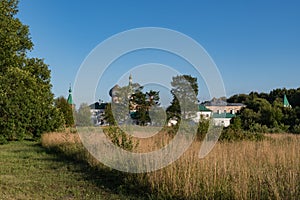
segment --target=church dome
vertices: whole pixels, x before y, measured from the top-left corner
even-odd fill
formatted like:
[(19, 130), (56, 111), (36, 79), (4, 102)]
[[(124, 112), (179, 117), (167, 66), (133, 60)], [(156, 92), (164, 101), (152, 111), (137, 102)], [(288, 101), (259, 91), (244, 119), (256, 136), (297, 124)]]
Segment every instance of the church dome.
[(114, 87), (110, 89), (109, 94), (111, 97), (115, 96), (118, 89), (120, 88), (119, 85), (115, 85)]

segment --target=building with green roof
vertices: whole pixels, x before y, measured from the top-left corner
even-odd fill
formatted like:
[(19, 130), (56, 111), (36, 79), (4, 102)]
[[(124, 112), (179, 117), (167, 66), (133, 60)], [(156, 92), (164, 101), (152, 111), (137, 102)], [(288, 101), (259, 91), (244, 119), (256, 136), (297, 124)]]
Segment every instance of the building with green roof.
[[(236, 116), (235, 112), (227, 112), (226, 107), (227, 106), (222, 106), (223, 110), (219, 109), (215, 112), (207, 107), (206, 106), (205, 104), (200, 104), (198, 107), (198, 111), (196, 117), (193, 119), (196, 123), (203, 119), (208, 120), (208, 119), (212, 119), (213, 125), (217, 126), (221, 126), (226, 127), (230, 125), (230, 120)], [(231, 104), (230, 106), (232, 106)]]

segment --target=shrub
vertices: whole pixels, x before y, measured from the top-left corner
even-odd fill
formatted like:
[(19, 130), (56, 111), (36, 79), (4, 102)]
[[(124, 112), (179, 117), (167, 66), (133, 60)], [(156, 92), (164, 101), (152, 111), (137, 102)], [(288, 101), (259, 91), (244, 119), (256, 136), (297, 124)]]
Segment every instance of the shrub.
[(224, 141), (236, 141), (247, 140), (256, 141), (260, 141), (264, 139), (264, 137), (263, 133), (254, 132), (246, 131), (245, 131), (241, 129), (234, 129), (229, 126), (229, 127), (223, 129), (223, 130), (219, 139), (219, 140)]
[(197, 140), (201, 140), (199, 141), (203, 140), (208, 131), (209, 127), (209, 120), (201, 119), (198, 124), (197, 135)]
[(110, 138), (111, 142), (125, 150), (131, 151), (137, 147), (138, 145), (138, 143), (134, 144), (133, 139), (132, 141), (132, 136), (128, 136), (123, 130), (118, 127), (114, 126), (111, 126), (105, 129), (104, 128), (104, 133)]
[(292, 132), (296, 134), (300, 134), (300, 124), (296, 125), (295, 125), (292, 130)]
[(262, 133), (267, 133), (269, 129), (268, 128), (266, 125), (262, 125), (257, 123), (253, 123), (255, 124), (250, 125), (249, 130), (250, 132), (257, 133), (255, 132)]

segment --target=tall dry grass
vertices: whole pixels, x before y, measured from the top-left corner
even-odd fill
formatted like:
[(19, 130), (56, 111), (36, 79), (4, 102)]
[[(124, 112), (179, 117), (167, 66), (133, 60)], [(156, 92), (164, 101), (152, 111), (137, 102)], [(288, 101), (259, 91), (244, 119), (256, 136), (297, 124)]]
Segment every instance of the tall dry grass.
[[(269, 135), (266, 140), (258, 142), (247, 141), (227, 143), (229, 142), (218, 143), (209, 155), (203, 159), (199, 159), (198, 155), (201, 143), (195, 141), (179, 160), (160, 170), (135, 176), (132, 181), (135, 187), (144, 186), (148, 186), (152, 198), (171, 199), (175, 198), (180, 199), (300, 199), (300, 135)], [(145, 152), (153, 150), (166, 144), (171, 139), (167, 137), (158, 137), (160, 138), (140, 140), (137, 152)], [(62, 144), (57, 137), (62, 133), (50, 134), (44, 135), (42, 141), (45, 146), (56, 145), (52, 143)], [(70, 143), (78, 143), (76, 136), (61, 136), (63, 143), (67, 144), (70, 137)], [(91, 156), (86, 156), (86, 159), (92, 160)], [(98, 164), (95, 160), (89, 163)], [(82, 147), (80, 151), (84, 151)]]
[(300, 195), (300, 136), (290, 136), (286, 135), (259, 142), (252, 142), (248, 141), (229, 143), (218, 143), (210, 154), (205, 159), (199, 159), (198, 155), (201, 143), (197, 142), (176, 162), (169, 166), (161, 170), (147, 174), (153, 190), (169, 197), (184, 197), (190, 199), (216, 199), (214, 198), (236, 199), (299, 199)]

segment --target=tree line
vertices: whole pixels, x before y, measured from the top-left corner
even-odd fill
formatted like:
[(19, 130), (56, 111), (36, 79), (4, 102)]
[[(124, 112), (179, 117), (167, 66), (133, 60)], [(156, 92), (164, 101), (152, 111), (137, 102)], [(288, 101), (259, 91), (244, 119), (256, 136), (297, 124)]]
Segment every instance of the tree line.
[[(238, 116), (233, 120), (233, 126), (237, 126), (244, 130), (256, 132), (268, 132), (272, 133), (281, 132), (300, 133), (300, 88), (296, 89), (288, 89), (284, 88), (282, 89), (275, 89), (268, 93), (262, 93), (252, 92), (248, 94), (240, 94), (234, 95), (226, 100), (230, 103), (242, 103), (246, 105), (246, 107), (242, 109)], [(285, 94), (291, 106), (292, 107), (285, 107), (283, 103), (284, 96)]]

